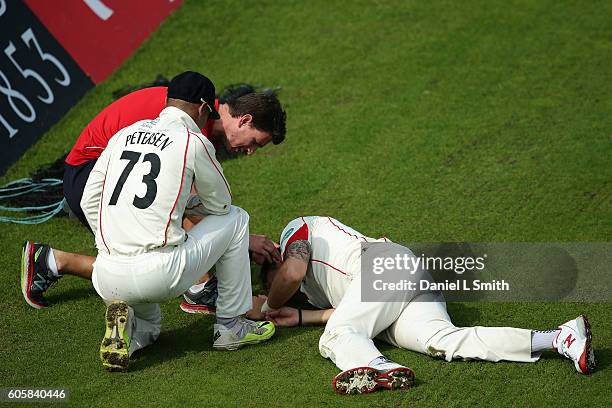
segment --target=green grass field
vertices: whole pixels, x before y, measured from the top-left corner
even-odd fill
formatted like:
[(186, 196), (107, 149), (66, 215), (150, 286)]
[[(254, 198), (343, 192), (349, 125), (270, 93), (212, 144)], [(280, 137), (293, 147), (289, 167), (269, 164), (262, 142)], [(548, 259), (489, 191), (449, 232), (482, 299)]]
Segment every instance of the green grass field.
[[(497, 242), (612, 241), (612, 26), (610, 1), (353, 1), (189, 1), (174, 13), (119, 71), (93, 90), (12, 167), (0, 183), (24, 176), (69, 150), (80, 131), (97, 112), (112, 101), (111, 92), (126, 85), (152, 80), (159, 73), (171, 76), (188, 68), (204, 72), (220, 86), (243, 81), (282, 88), (280, 96), (288, 112), (287, 142), (261, 150), (253, 156), (223, 163), (236, 202), (251, 214), (251, 231), (276, 238), (286, 222), (301, 214), (331, 215), (371, 236), (387, 236), (397, 242), (470, 241)], [(106, 373), (96, 355), (103, 332), (104, 305), (88, 282), (67, 276), (47, 293), (55, 306), (42, 310), (31, 309), (22, 299), (19, 287), (20, 246), (24, 239), (34, 239), (74, 252), (94, 254), (92, 236), (74, 220), (58, 218), (38, 226), (1, 225), (0, 241), (0, 386), (64, 387), (70, 390), (70, 405), (107, 406), (451, 406), (611, 406), (612, 320), (609, 303), (464, 303), (448, 305), (456, 325), (498, 325), (547, 329), (586, 312), (591, 320), (599, 369), (591, 376), (580, 376), (568, 360), (552, 355), (535, 364), (438, 361), (416, 353), (380, 345), (385, 354), (414, 369), (419, 383), (412, 390), (346, 397), (333, 394), (330, 382), (337, 368), (319, 355), (317, 344), (323, 328), (281, 329), (270, 342), (231, 353), (212, 351), (212, 319), (181, 313), (178, 298), (163, 305), (163, 330), (158, 343), (135, 355), (128, 374)]]

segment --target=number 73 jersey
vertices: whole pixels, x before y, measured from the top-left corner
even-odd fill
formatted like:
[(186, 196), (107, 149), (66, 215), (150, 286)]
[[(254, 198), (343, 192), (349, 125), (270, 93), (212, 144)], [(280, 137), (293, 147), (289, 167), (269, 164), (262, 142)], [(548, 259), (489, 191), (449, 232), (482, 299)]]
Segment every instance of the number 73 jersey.
[(156, 248), (181, 244), (187, 238), (182, 227), (182, 217), (193, 185), (201, 201), (202, 213), (220, 215), (229, 212), (231, 201), (230, 188), (216, 159), (214, 147), (201, 133), (195, 122), (183, 111), (174, 107), (166, 107), (155, 120), (140, 121), (121, 130), (110, 139), (107, 147), (96, 163), (87, 181), (81, 205), (96, 236), (97, 249), (113, 255), (136, 255)]

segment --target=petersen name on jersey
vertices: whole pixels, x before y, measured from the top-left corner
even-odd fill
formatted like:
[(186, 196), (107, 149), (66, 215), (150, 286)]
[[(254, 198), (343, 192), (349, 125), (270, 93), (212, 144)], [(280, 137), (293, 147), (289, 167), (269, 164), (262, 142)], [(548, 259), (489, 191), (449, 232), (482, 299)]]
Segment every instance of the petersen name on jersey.
[(229, 186), (216, 159), (213, 145), (200, 133), (194, 121), (182, 111), (171, 106), (162, 111), (158, 119), (141, 121), (123, 129), (111, 138), (107, 147), (96, 164), (95, 170), (101, 171), (105, 176), (99, 210), (99, 228), (96, 235), (96, 242), (99, 250), (116, 255), (133, 255), (164, 246), (181, 244), (187, 238), (182, 227), (182, 218), (193, 181), (196, 190), (207, 213), (212, 214), (224, 214), (228, 212), (231, 201)]

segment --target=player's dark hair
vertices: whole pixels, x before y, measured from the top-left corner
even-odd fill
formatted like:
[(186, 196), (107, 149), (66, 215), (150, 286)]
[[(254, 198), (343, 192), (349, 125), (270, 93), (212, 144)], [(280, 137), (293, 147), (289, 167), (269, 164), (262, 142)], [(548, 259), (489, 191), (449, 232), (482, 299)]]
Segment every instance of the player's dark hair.
[(284, 141), (286, 132), (286, 114), (283, 110), (279, 100), (274, 93), (264, 92), (256, 92), (243, 95), (233, 100), (228, 101), (229, 112), (232, 117), (237, 117), (242, 115), (249, 114), (253, 117), (253, 127), (259, 130), (270, 133), (272, 137), (273, 144), (279, 144)]
[(256, 88), (253, 85), (245, 83), (240, 83), (238, 84), (233, 84), (229, 85), (223, 89), (221, 91), (217, 97), (220, 104), (226, 104), (237, 99), (242, 96), (247, 94), (257, 92)]

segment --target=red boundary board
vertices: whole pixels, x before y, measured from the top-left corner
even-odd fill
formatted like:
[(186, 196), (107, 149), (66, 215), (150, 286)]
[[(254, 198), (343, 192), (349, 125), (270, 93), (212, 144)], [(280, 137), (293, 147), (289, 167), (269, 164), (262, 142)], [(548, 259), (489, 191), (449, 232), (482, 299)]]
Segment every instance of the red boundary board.
[(61, 44), (83, 70), (96, 83), (103, 81), (128, 58), (165, 18), (181, 5), (182, 0), (64, 0), (60, 1), (38, 0), (24, 0), (31, 10)]

